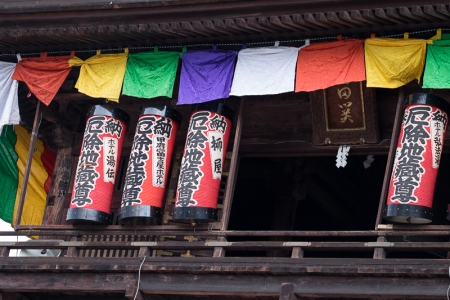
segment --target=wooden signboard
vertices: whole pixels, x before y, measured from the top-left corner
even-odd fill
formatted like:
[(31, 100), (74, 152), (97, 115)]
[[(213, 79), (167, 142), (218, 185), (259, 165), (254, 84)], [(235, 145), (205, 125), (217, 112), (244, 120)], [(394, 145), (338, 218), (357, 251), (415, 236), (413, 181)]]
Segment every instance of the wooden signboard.
[(354, 144), (379, 143), (379, 136), (375, 93), (375, 89), (366, 88), (365, 82), (352, 82), (346, 84), (334, 86), (323, 90), (315, 91), (310, 93), (310, 100), (312, 113), (313, 129), (313, 144), (317, 145), (338, 144)]

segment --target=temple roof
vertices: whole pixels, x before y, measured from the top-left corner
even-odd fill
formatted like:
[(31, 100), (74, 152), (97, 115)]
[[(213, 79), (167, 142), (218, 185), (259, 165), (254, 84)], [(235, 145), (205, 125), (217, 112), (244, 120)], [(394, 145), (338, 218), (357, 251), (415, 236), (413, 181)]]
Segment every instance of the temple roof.
[(399, 35), (406, 31), (419, 33), (423, 31), (430, 37), (435, 29), (450, 26), (450, 5), (437, 1), (416, 0), (408, 1), (400, 0), (358, 1), (342, 0), (338, 1), (326, 0), (257, 0), (190, 0), (146, 1), (142, 0), (100, 1), (76, 0), (61, 2), (56, 0), (36, 1), (8, 1), (0, 3), (0, 51), (4, 53), (81, 50), (90, 50), (105, 48), (170, 46), (213, 44), (266, 43), (276, 41), (297, 41), (309, 38), (333, 38), (337, 36), (367, 38), (371, 33), (381, 36)]

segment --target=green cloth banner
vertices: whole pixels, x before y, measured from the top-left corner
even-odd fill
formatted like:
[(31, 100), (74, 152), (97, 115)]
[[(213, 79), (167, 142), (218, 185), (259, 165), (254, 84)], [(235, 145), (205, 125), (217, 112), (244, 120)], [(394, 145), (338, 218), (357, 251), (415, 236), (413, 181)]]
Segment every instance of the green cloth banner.
[(181, 53), (177, 52), (159, 52), (155, 49), (157, 51), (143, 53), (129, 54), (124, 81), (122, 94), (142, 98), (151, 98), (163, 96), (170, 97), (171, 99), (179, 61)]
[(433, 40), (433, 44), (429, 44), (427, 47), (427, 53), (424, 76), (423, 81), (423, 88), (450, 88), (450, 59), (449, 61), (450, 53), (450, 34), (443, 34), (441, 40)]
[(3, 129), (0, 139), (0, 174), (2, 174), (0, 182), (0, 219), (11, 224), (13, 215), (18, 185), (18, 169), (17, 164), (18, 156), (15, 149), (15, 146), (17, 138), (12, 125), (6, 125)]

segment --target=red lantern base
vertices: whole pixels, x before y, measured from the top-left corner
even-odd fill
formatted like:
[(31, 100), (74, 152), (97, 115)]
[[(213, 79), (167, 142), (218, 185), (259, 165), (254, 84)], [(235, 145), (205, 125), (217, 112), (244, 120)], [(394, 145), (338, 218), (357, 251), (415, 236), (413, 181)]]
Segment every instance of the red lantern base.
[(431, 223), (433, 214), (432, 208), (424, 206), (405, 204), (389, 204), (385, 206), (384, 215), (384, 219), (394, 222), (403, 223), (418, 224), (422, 224)]
[(157, 225), (161, 224), (162, 209), (158, 207), (154, 206), (142, 205), (137, 206), (125, 206), (121, 207), (121, 211), (118, 218), (121, 225)]
[(179, 222), (190, 223), (199, 223), (218, 222), (218, 209), (203, 207), (177, 207), (173, 209), (173, 221)]
[(66, 222), (70, 224), (99, 224), (111, 225), (112, 216), (111, 215), (101, 211), (91, 209), (81, 208), (69, 208), (67, 213), (67, 217)]

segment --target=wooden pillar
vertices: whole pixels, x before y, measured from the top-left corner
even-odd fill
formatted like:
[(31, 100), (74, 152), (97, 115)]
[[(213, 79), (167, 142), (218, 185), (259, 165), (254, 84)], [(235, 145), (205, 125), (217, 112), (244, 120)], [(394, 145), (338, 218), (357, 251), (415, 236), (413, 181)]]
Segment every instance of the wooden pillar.
[(10, 249), (7, 247), (4, 246), (0, 247), (0, 258), (3, 257), (8, 257), (9, 255)]
[[(78, 257), (79, 255), (79, 249), (74, 246), (70, 246), (72, 247), (68, 247), (66, 255), (66, 257)], [(75, 236), (74, 236), (70, 238), (70, 242), (75, 242), (79, 239)]]
[(304, 250), (300, 247), (293, 247), (292, 254), (291, 253), (291, 258), (303, 258), (304, 256)]
[(141, 247), (139, 248), (138, 257), (151, 257), (152, 255), (152, 251), (147, 247)]
[(297, 298), (293, 292), (294, 288), (294, 285), (290, 283), (283, 283), (281, 286), (281, 290), (279, 300), (297, 300)]
[[(374, 253), (373, 259), (385, 259), (386, 257), (386, 250), (383, 248), (375, 248)], [(377, 242), (387, 242), (387, 239), (383, 236), (381, 236), (377, 238)]]
[[(228, 179), (226, 185), (224, 198), (223, 203), (223, 213), (221, 221), (220, 230), (227, 230), (230, 216), (232, 203), (234, 192), (238, 171), (240, 158), (239, 153), (240, 138), (242, 129), (243, 118), (243, 114), (244, 98), (241, 98), (239, 103), (238, 118), (236, 123), (236, 127), (232, 154), (231, 158), (229, 174)], [(221, 247), (214, 247), (213, 257), (225, 257), (225, 250)], [(226, 241), (223, 237), (221, 240)]]
[(220, 230), (227, 230), (229, 221), (232, 203), (235, 185), (237, 177), (239, 165), (239, 152), (240, 138), (242, 129), (243, 119), (243, 114), (244, 98), (240, 98), (238, 117), (236, 127), (232, 155), (230, 165), (229, 175), (225, 189), (226, 193), (224, 197), (223, 205), (223, 209), (222, 222)]
[(43, 225), (59, 225), (62, 223), (66, 196), (70, 184), (74, 157), (71, 155), (72, 147), (58, 149), (56, 161), (55, 163), (51, 186), (47, 199), (47, 204), (43, 221)]
[(395, 117), (391, 139), (390, 147), (387, 161), (381, 194), (380, 199), (377, 217), (375, 225), (375, 230), (378, 230), (378, 225), (382, 223), (382, 218), (390, 182), (391, 174), (395, 157), (397, 144), (400, 130), (401, 126), (405, 103), (404, 90), (402, 86), (399, 90), (398, 100), (397, 104)]

